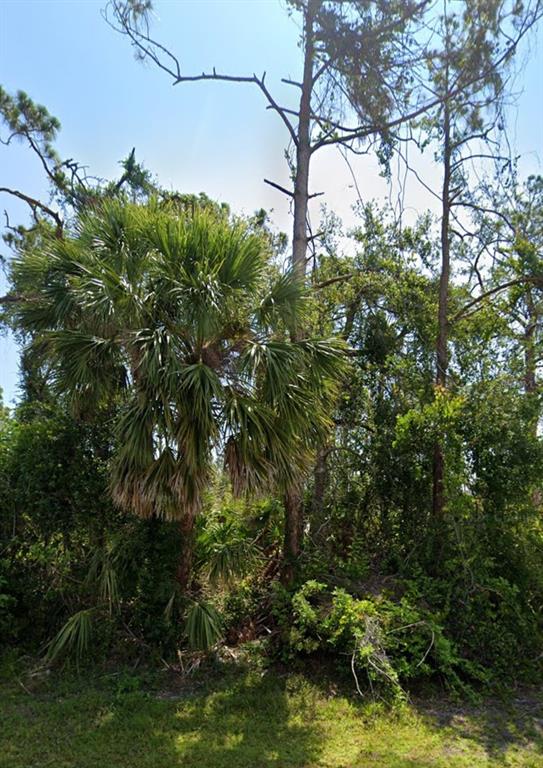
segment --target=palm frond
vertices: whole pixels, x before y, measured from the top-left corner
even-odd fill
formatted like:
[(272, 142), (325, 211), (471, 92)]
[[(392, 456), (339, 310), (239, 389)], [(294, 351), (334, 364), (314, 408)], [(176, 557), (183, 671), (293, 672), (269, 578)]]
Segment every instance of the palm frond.
[(290, 270), (275, 279), (262, 298), (255, 312), (255, 318), (258, 324), (267, 328), (273, 328), (281, 324), (293, 334), (303, 325), (305, 315), (306, 303), (306, 292), (304, 284), (297, 272)]
[[(117, 447), (112, 469), (111, 488), (116, 503), (143, 516), (157, 514), (173, 520), (199, 511), (215, 457), (222, 453), (236, 494), (248, 489), (260, 490), (300, 479), (307, 467), (314, 444), (331, 425), (330, 417), (344, 364), (343, 350), (335, 340), (291, 341), (291, 333), (304, 320), (305, 288), (293, 272), (281, 275), (271, 262), (268, 242), (246, 223), (209, 208), (191, 212), (172, 206), (127, 204), (113, 199), (87, 209), (74, 223), (72, 234), (59, 241), (52, 238), (42, 247), (21, 254), (14, 260), (13, 274), (25, 297), (18, 310), (20, 325), (50, 358), (57, 387), (77, 402), (84, 400), (91, 406), (113, 396), (120, 405), (114, 434)], [(104, 570), (105, 590), (111, 595), (115, 586)]]
[(89, 649), (92, 632), (92, 615), (95, 609), (91, 608), (78, 611), (78, 612), (72, 615), (49, 644), (46, 653), (46, 659), (49, 663), (55, 661), (62, 656), (75, 655), (76, 659), (80, 660)]
[(216, 584), (220, 582), (227, 584), (244, 575), (253, 567), (258, 557), (259, 552), (255, 544), (248, 538), (247, 534), (232, 522), (213, 522), (206, 527), (199, 539), (199, 544), (203, 552), (204, 568), (211, 583)]
[(223, 624), (221, 616), (213, 605), (205, 601), (193, 601), (188, 610), (186, 618), (185, 629), (189, 645), (193, 650), (208, 650), (216, 644), (221, 637)]
[(117, 345), (112, 340), (94, 335), (81, 330), (66, 329), (62, 331), (51, 331), (40, 335), (50, 352), (57, 362), (56, 379), (60, 384), (61, 389), (75, 396), (83, 394), (88, 397), (90, 395), (97, 401), (113, 393), (125, 379), (125, 370), (119, 357)]

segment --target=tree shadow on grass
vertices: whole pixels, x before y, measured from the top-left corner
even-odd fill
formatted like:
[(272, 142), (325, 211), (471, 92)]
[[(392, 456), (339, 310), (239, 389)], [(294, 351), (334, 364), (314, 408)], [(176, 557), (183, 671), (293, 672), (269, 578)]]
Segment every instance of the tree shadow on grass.
[[(543, 696), (541, 692), (529, 691), (520, 696), (506, 701), (490, 699), (478, 706), (462, 705), (455, 705), (448, 701), (420, 702), (414, 705), (430, 727), (447, 728), (451, 736), (451, 740), (465, 740), (481, 747), (493, 765), (510, 765), (510, 756), (519, 750), (530, 752), (543, 768)], [(537, 762), (529, 763), (535, 768)]]
[[(409, 716), (405, 718), (398, 712), (378, 715), (374, 725), (366, 710), (367, 702), (355, 698), (348, 704), (341, 696), (338, 704), (344, 709), (323, 709), (323, 689), (298, 677), (289, 678), (270, 672), (265, 675), (251, 674), (214, 686), (213, 692), (180, 701), (170, 710), (162, 730), (157, 732), (157, 722), (148, 724), (147, 735), (153, 734), (155, 756), (161, 756), (168, 768), (311, 768), (326, 766), (345, 768), (446, 768), (471, 765), (502, 766), (510, 765), (516, 749), (523, 754), (515, 765), (537, 768), (539, 756), (543, 755), (543, 731), (537, 726), (541, 708), (532, 701), (530, 706), (506, 705), (494, 702), (484, 707), (444, 708), (436, 712), (421, 712), (424, 725), (422, 733)], [(327, 723), (335, 714), (340, 719), (344, 714), (348, 723), (343, 745), (338, 745), (337, 722)], [(162, 768), (163, 762), (155, 762), (152, 768)]]
[(317, 710), (317, 692), (308, 689), (305, 699), (296, 694), (296, 707), (289, 706), (289, 680), (278, 675), (240, 674), (235, 680), (213, 681), (213, 691), (184, 691), (181, 696), (161, 698), (141, 691), (112, 696), (110, 692), (85, 688), (81, 693), (49, 694), (24, 697), (16, 692), (7, 703), (4, 725), (0, 734), (0, 768), (300, 768), (317, 764), (321, 748), (319, 730), (312, 722)]
[[(295, 712), (289, 706), (288, 680), (274, 675), (251, 675), (242, 676), (232, 684), (216, 687), (212, 692), (168, 700), (147, 699), (143, 705), (141, 698), (125, 697), (98, 726), (94, 735), (96, 765), (106, 765), (110, 768), (125, 767), (136, 768), (197, 768), (281, 768), (290, 766), (300, 768), (317, 764), (321, 748), (321, 737), (313, 722), (317, 705), (309, 692), (304, 700), (297, 699)], [(130, 738), (130, 745), (125, 754), (125, 763), (113, 751)], [(78, 763), (78, 768), (87, 768), (87, 763)]]
[(535, 697), (507, 705), (493, 701), (482, 707), (460, 707), (444, 701), (415, 702), (409, 712), (379, 709), (365, 701), (337, 695), (321, 681), (320, 686), (298, 675), (286, 677), (273, 670), (265, 674), (253, 671), (192, 682), (159, 695), (141, 690), (120, 694), (90, 686), (76, 692), (54, 688), (50, 694), (29, 696), (13, 690), (0, 707), (0, 768), (223, 768), (427, 768), (494, 767), (516, 765), (531, 768), (543, 766), (543, 710)]
[(177, 716), (178, 727), (185, 737), (178, 744), (178, 752), (182, 766), (205, 766), (209, 768), (245, 768), (270, 768), (274, 766), (304, 766), (313, 764), (318, 760), (321, 744), (319, 733), (313, 722), (316, 705), (310, 696), (300, 704), (298, 699), (295, 713), (291, 711), (286, 679), (273, 675), (266, 675), (257, 679), (250, 677), (243, 679), (233, 687), (217, 692), (207, 699), (202, 710), (198, 705), (178, 711)]

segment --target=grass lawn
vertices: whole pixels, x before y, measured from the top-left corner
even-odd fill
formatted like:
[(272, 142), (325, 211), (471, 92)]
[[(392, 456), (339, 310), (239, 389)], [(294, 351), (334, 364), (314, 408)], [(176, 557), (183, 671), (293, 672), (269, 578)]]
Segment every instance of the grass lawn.
[(335, 693), (300, 676), (283, 677), (273, 672), (239, 671), (206, 685), (171, 683), (143, 688), (138, 679), (127, 676), (66, 681), (51, 679), (26, 692), (16, 681), (0, 684), (0, 768), (317, 768), (471, 768), (511, 766), (543, 768), (543, 699), (533, 696), (507, 704), (490, 703), (479, 707), (458, 707), (440, 700), (412, 705), (397, 713)]

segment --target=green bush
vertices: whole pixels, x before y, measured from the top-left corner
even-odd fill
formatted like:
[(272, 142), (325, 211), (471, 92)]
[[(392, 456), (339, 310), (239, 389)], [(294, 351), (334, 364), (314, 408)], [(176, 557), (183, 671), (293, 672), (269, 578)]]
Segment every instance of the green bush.
[(4, 640), (5, 644), (8, 640), (13, 640), (15, 632), (15, 618), (14, 609), (17, 603), (17, 599), (9, 592), (9, 585), (7, 575), (7, 564), (5, 560), (0, 560), (0, 635)]
[(458, 647), (465, 658), (473, 661), (486, 670), (486, 675), (496, 681), (514, 683), (522, 680), (533, 683), (542, 676), (541, 657), (543, 650), (543, 627), (541, 605), (531, 605), (527, 594), (522, 594), (518, 586), (499, 576), (486, 576), (469, 585), (457, 584), (453, 590), (451, 608), (447, 617), (447, 630), (455, 639)]
[(395, 699), (404, 699), (404, 684), (439, 677), (453, 689), (466, 688), (463, 678), (469, 676), (481, 679), (484, 675), (479, 668), (461, 658), (454, 643), (445, 634), (443, 624), (438, 616), (420, 604), (416, 592), (410, 584), (402, 585), (405, 591), (402, 597), (394, 600), (385, 595), (357, 598), (341, 588), (331, 589), (323, 583), (313, 580), (305, 582), (292, 596), (284, 590), (278, 590), (275, 608), (276, 617), (283, 632), (283, 642), (286, 653), (290, 658), (320, 652), (333, 653), (345, 668), (350, 668), (359, 691), (364, 687), (376, 688)]

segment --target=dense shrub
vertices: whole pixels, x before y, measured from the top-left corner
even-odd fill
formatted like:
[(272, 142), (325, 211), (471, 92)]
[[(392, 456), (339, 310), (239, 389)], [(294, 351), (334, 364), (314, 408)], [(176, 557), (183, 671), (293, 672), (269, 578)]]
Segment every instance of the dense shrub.
[(416, 584), (395, 585), (405, 591), (402, 596), (395, 599), (385, 594), (355, 597), (342, 588), (332, 588), (314, 580), (305, 582), (292, 596), (284, 592), (278, 595), (275, 611), (283, 633), (283, 648), (288, 657), (319, 653), (333, 654), (339, 660), (340, 666), (352, 672), (357, 688), (376, 688), (396, 699), (404, 698), (404, 685), (425, 680), (439, 679), (453, 689), (466, 689), (465, 681), (483, 678), (483, 670), (461, 658), (455, 645), (446, 635), (441, 619), (417, 598)]

